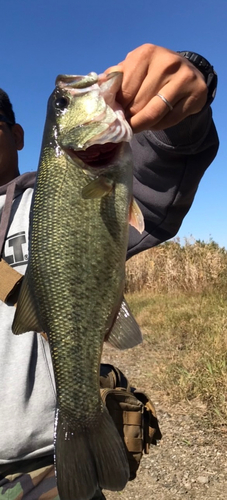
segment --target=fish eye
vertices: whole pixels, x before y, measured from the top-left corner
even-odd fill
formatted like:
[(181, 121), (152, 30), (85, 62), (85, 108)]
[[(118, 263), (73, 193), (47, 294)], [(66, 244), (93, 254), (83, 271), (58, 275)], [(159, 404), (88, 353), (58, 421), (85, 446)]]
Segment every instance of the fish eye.
[(55, 104), (54, 102), (56, 108), (60, 110), (63, 110), (68, 107), (69, 101), (66, 97), (59, 97), (55, 100)]

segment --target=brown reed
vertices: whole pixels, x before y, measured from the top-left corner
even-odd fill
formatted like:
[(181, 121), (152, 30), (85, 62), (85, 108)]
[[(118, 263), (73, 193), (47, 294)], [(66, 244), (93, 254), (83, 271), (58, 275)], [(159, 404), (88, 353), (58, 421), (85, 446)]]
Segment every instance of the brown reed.
[(181, 246), (179, 238), (143, 252), (135, 256), (128, 261), (126, 265), (126, 292), (131, 293), (136, 291), (147, 290), (156, 293), (158, 292), (163, 293), (186, 291), (201, 292), (216, 286), (221, 287), (225, 286), (225, 281), (227, 265), (227, 250), (218, 246), (215, 242), (204, 243), (203, 241), (185, 239), (184, 244)]

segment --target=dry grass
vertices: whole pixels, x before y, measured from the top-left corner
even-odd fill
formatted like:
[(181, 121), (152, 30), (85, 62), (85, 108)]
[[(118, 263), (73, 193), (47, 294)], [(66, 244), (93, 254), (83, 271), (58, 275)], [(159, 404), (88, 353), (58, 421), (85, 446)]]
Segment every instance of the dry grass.
[(185, 244), (181, 246), (179, 240), (168, 242), (160, 246), (144, 252), (135, 256), (127, 262), (127, 273), (126, 288), (127, 292), (132, 292), (146, 289), (155, 292), (167, 292), (180, 291), (201, 292), (215, 286), (222, 286), (227, 276), (227, 251), (211, 241), (207, 244), (203, 242), (185, 240)]
[(227, 252), (214, 243), (205, 244), (201, 242), (187, 243), (183, 248), (176, 240), (146, 252), (135, 257), (129, 261), (127, 268), (127, 298), (149, 344), (158, 353), (159, 361), (155, 378), (158, 387), (164, 389), (173, 400), (200, 398), (207, 405), (207, 413), (210, 422), (220, 424), (227, 423), (227, 274)]

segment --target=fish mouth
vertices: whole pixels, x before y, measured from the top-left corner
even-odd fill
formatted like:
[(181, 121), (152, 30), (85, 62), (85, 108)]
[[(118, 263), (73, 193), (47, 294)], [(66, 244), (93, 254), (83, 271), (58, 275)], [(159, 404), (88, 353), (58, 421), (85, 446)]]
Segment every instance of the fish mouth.
[(107, 143), (103, 144), (95, 144), (91, 146), (84, 150), (76, 150), (69, 148), (65, 149), (65, 151), (74, 161), (78, 158), (83, 161), (83, 163), (93, 168), (107, 167), (109, 163), (110, 164), (117, 153), (122, 143)]

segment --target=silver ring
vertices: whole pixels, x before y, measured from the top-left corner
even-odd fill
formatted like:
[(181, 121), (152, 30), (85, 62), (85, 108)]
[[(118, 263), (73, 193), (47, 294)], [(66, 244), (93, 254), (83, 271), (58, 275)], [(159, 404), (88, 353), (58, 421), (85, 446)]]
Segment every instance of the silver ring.
[(169, 107), (170, 111), (174, 110), (173, 109), (173, 106), (171, 104), (162, 94), (159, 93), (155, 95), (159, 97), (160, 97), (165, 104)]

